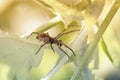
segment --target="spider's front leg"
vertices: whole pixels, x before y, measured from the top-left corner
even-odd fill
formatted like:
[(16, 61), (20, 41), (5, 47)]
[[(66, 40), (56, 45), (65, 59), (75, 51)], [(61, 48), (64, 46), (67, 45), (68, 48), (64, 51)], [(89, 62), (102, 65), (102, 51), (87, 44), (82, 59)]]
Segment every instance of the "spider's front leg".
[(34, 34), (40, 34), (37, 32), (32, 32), (28, 37), (27, 35), (27, 39)]
[(51, 43), (50, 46), (54, 53), (55, 53), (55, 51)]

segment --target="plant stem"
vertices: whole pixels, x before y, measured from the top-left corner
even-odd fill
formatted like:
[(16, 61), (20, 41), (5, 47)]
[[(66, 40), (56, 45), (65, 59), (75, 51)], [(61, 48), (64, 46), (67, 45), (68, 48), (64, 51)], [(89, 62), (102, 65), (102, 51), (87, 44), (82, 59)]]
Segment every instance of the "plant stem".
[(116, 0), (113, 5), (111, 9), (106, 17), (100, 26), (99, 30), (98, 31), (95, 36), (95, 37), (89, 46), (86, 52), (85, 53), (85, 54), (82, 60), (80, 66), (79, 64), (76, 70), (71, 79), (72, 80), (77, 80), (81, 78), (79, 78), (81, 74), (81, 73), (84, 69), (88, 63), (87, 64), (88, 60), (92, 54), (98, 43), (106, 29), (113, 18), (115, 14), (119, 8), (119, 6), (116, 6), (117, 2), (117, 0)]
[(58, 14), (57, 16), (50, 20), (46, 23), (36, 29), (35, 32), (44, 32), (44, 31), (49, 29), (55, 26), (56, 25), (64, 25), (64, 23), (60, 16)]

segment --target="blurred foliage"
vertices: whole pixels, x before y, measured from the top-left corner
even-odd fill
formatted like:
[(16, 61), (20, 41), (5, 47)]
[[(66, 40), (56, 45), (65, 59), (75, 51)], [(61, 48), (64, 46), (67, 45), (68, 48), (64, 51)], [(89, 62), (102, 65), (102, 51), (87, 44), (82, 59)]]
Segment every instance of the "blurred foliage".
[[(0, 80), (112, 80), (120, 80), (120, 50), (119, 51), (120, 45), (120, 36), (119, 31), (120, 27), (119, 19), (120, 21), (120, 15), (119, 17), (120, 12), (119, 8), (120, 4), (120, 0), (1, 0), (0, 5), (1, 9), (0, 10)], [(28, 39), (25, 38), (31, 33), (36, 31), (41, 32), (47, 32), (53, 37), (60, 33), (64, 28), (67, 31), (76, 30), (76, 29), (81, 31), (64, 35), (60, 39), (66, 44), (74, 50), (77, 56), (73, 56), (69, 49), (63, 46), (62, 47), (71, 57), (70, 61), (65, 54), (54, 45), (53, 46), (56, 52), (55, 53), (47, 46), (43, 47), (40, 51), (38, 55), (34, 54), (43, 43), (35, 39), (36, 34), (32, 36)]]

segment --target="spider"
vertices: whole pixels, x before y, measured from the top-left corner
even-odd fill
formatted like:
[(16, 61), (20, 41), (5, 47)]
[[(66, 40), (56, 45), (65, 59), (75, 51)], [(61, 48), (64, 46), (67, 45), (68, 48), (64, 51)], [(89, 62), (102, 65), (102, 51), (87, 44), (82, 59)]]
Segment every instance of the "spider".
[(60, 47), (63, 45), (71, 51), (74, 55), (75, 56), (76, 56), (75, 52), (68, 46), (64, 43), (63, 44), (62, 40), (58, 39), (65, 34), (72, 33), (70, 32), (80, 31), (78, 30), (74, 30), (66, 32), (65, 33), (66, 29), (65, 29), (55, 37), (51, 37), (48, 33), (44, 33), (32, 32), (27, 38), (31, 36), (33, 34), (37, 34), (36, 39), (40, 40), (38, 41), (43, 41), (44, 43), (44, 45), (43, 43), (37, 51), (36, 51), (35, 55), (39, 53), (38, 52), (42, 49), (41, 48), (47, 44), (50, 44), (50, 46), (54, 53), (55, 53), (55, 51), (52, 45), (55, 44), (56, 44), (61, 51), (67, 56), (68, 56), (69, 60), (70, 58), (70, 56)]

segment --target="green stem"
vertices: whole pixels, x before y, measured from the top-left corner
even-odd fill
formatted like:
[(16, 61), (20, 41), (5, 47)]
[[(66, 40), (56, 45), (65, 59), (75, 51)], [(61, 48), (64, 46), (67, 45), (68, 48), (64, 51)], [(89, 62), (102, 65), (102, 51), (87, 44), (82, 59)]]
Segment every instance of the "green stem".
[(55, 26), (56, 25), (64, 25), (64, 24), (60, 16), (58, 14), (56, 17), (50, 20), (46, 23), (36, 29), (35, 32), (43, 32)]
[(71, 79), (72, 80), (78, 80), (81, 74), (81, 73), (84, 69), (88, 63), (87, 64), (88, 60), (92, 54), (98, 43), (106, 29), (113, 18), (115, 14), (119, 8), (120, 7), (116, 6), (117, 2), (116, 0), (108, 14), (100, 26), (100, 27), (97, 33), (96, 34), (95, 38), (93, 40), (89, 46), (82, 60), (80, 65), (78, 66), (76, 71), (73, 75)]

